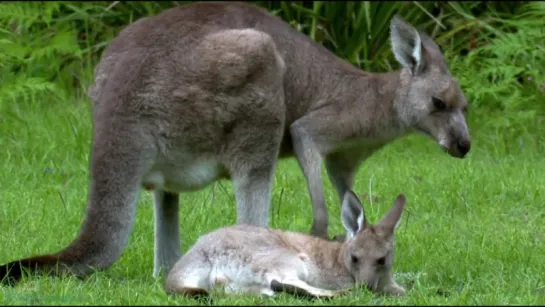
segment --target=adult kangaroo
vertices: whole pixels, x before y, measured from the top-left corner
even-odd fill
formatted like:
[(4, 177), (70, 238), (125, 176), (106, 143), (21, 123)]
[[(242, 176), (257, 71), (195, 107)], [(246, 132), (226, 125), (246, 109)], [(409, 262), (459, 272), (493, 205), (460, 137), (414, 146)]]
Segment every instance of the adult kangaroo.
[(120, 257), (133, 227), (139, 190), (143, 187), (153, 190), (155, 211), (155, 244), (154, 277), (162, 270), (167, 272), (179, 258), (181, 253), (178, 215), (179, 193), (201, 189), (221, 178), (233, 180), (238, 223), (267, 227), (273, 177), (278, 158), (295, 156), (307, 181), (313, 212), (312, 235), (328, 238), (328, 217), (320, 172), (321, 162), (324, 158), (329, 178), (337, 189), (340, 204), (343, 196), (353, 185), (354, 175), (362, 161), (383, 145), (412, 131), (419, 131), (431, 137), (452, 156), (462, 158), (470, 151), (470, 138), (465, 119), (466, 100), (458, 84), (451, 75), (440, 49), (428, 36), (395, 16), (391, 22), (391, 45), (396, 58), (402, 66), (401, 70), (385, 73), (364, 72), (338, 57), (277, 17), (252, 4), (228, 2), (206, 2), (185, 5), (169, 9), (153, 17), (143, 18), (124, 28), (102, 54), (89, 95), (93, 105), (93, 132), (91, 149), (89, 199), (81, 231), (70, 245), (56, 253), (26, 258), (0, 266), (0, 278), (17, 281), (23, 269), (51, 271), (58, 263), (59, 271), (83, 276), (95, 269), (105, 269)]

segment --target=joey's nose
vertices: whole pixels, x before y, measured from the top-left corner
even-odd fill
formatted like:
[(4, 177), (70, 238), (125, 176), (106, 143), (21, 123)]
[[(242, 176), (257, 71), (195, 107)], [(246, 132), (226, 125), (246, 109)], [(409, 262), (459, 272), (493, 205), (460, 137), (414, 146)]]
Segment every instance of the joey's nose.
[(471, 143), (470, 140), (459, 140), (457, 144), (458, 149), (462, 157), (463, 157), (469, 152), (471, 147)]

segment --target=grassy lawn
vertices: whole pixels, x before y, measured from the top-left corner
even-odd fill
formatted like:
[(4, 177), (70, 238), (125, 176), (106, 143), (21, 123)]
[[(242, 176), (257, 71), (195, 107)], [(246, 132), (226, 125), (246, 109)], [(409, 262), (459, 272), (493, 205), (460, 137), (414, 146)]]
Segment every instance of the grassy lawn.
[[(434, 142), (420, 136), (413, 136), (396, 141), (371, 157), (359, 171), (354, 189), (363, 201), (369, 221), (374, 222), (385, 213), (399, 193), (404, 192), (407, 197), (407, 211), (398, 230), (394, 269), (400, 283), (408, 289), (408, 296), (401, 298), (384, 298), (356, 288), (351, 294), (328, 301), (303, 301), (283, 294), (276, 298), (214, 296), (214, 305), (348, 304), (353, 305), (385, 304), (406, 305), (468, 305), (545, 304), (545, 175), (545, 150), (538, 140), (539, 134), (507, 139), (478, 125), (480, 116), (473, 115), (470, 127), (473, 139), (473, 150), (465, 160), (452, 158), (442, 152)], [(91, 133), (90, 111), (88, 104), (60, 101), (31, 106), (19, 105), (4, 107), (0, 113), (0, 159), (2, 166), (0, 177), (0, 263), (35, 254), (55, 251), (67, 245), (76, 235), (82, 222), (88, 191), (88, 155)], [(73, 278), (29, 278), (13, 288), (0, 288), (0, 300), (3, 304), (78, 305), (198, 305), (197, 301), (167, 297), (163, 290), (163, 280), (152, 279), (153, 259), (153, 213), (151, 192), (141, 191), (136, 224), (122, 258), (107, 270), (94, 274), (84, 281)], [(203, 233), (234, 222), (236, 218), (231, 184), (224, 181), (201, 191), (182, 195), (180, 216), (184, 251)], [(311, 221), (311, 205), (304, 178), (294, 159), (282, 161), (277, 169), (272, 208), (272, 227), (308, 232)], [(330, 233), (335, 234), (342, 232), (339, 201), (324, 172), (324, 181), (331, 220)]]

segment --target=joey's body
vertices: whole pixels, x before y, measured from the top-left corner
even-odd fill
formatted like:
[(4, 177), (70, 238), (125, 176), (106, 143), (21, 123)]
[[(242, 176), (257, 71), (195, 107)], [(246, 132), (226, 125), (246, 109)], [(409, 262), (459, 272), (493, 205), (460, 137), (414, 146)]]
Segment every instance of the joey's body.
[[(339, 290), (348, 288), (354, 284), (354, 280), (343, 263), (341, 242), (329, 242), (324, 239), (294, 232), (286, 232), (276, 229), (270, 229), (248, 225), (237, 225), (217, 230), (203, 236), (195, 243), (195, 247), (187, 252), (182, 260), (175, 267), (167, 283), (172, 283), (181, 275), (185, 275), (189, 281), (193, 278), (201, 280), (203, 289), (210, 290), (217, 285), (221, 285), (229, 292), (244, 291), (244, 288), (259, 289), (261, 293), (267, 294), (268, 282), (264, 275), (275, 272), (275, 267), (279, 268), (277, 275), (282, 278), (283, 269), (293, 270), (293, 274), (313, 287), (331, 290)], [(325, 263), (318, 261), (324, 258), (336, 260)], [(204, 259), (207, 265), (203, 266), (201, 261), (196, 263), (196, 259)], [(208, 272), (199, 275), (203, 267), (207, 267)], [(327, 251), (319, 248), (323, 245), (328, 245)]]
[(470, 147), (469, 136), (462, 111), (467, 104), (460, 88), (450, 75), (439, 48), (429, 38), (398, 19), (392, 21), (392, 47), (397, 59), (404, 67), (400, 71), (377, 74), (364, 72), (346, 62), (278, 18), (251, 4), (230, 2), (206, 2), (185, 5), (170, 9), (156, 16), (143, 18), (126, 27), (108, 46), (95, 70), (95, 79), (89, 93), (93, 106), (93, 136), (91, 148), (89, 199), (82, 230), (70, 245), (56, 254), (27, 258), (0, 266), (0, 277), (19, 278), (22, 267), (44, 269), (59, 263), (69, 272), (81, 274), (108, 267), (120, 257), (133, 226), (139, 189), (153, 190), (155, 207), (155, 256), (154, 275), (171, 267), (180, 254), (178, 214), (179, 193), (198, 190), (222, 178), (232, 180), (235, 190), (237, 223), (267, 227), (273, 177), (278, 158), (295, 156), (306, 178), (313, 209), (312, 235), (328, 238), (328, 219), (320, 173), (320, 163), (324, 157), (329, 178), (334, 184), (340, 197), (352, 187), (355, 172), (362, 161), (383, 145), (416, 129), (432, 137), (453, 156), (464, 157)]
[(394, 255), (394, 230), (399, 221), (405, 205), (405, 197), (400, 194), (386, 216), (376, 225), (372, 225), (367, 222), (361, 203), (352, 191), (347, 191), (343, 197), (341, 218), (349, 237), (343, 242), (331, 241), (306, 234), (248, 225), (237, 225), (220, 228), (200, 237), (191, 249), (180, 258), (169, 273), (164, 287), (168, 293), (184, 295), (207, 294), (220, 287), (228, 294), (262, 294), (271, 296), (289, 287), (292, 291), (314, 296), (324, 296), (329, 297), (345, 293), (354, 286), (365, 286), (373, 291), (397, 295), (405, 295), (405, 289), (396, 283), (392, 273), (392, 267)]

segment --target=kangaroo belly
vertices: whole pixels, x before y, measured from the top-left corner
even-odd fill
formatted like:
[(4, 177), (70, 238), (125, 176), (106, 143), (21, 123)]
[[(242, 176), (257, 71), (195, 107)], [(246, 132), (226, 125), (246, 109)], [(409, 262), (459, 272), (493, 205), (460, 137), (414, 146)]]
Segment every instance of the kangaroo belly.
[(202, 158), (200, 159), (178, 159), (171, 161), (159, 161), (147, 172), (143, 179), (143, 187), (149, 190), (159, 189), (175, 193), (198, 190), (207, 186), (217, 180), (227, 177), (226, 171), (216, 159), (210, 159)]
[(260, 293), (270, 288), (266, 280), (259, 271), (256, 271), (251, 264), (244, 263), (243, 261), (231, 261), (232, 262), (224, 263), (216, 263), (216, 264), (211, 271), (209, 282), (210, 288), (218, 288), (222, 289), (228, 293)]

